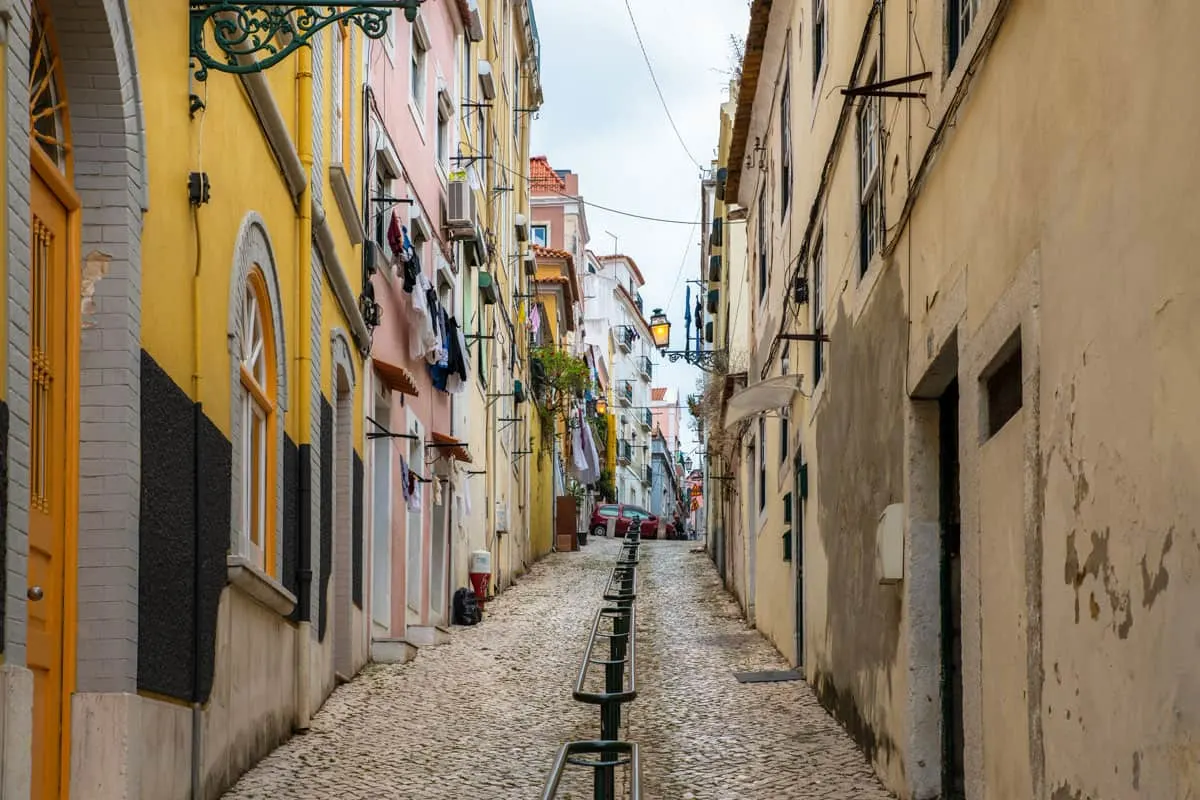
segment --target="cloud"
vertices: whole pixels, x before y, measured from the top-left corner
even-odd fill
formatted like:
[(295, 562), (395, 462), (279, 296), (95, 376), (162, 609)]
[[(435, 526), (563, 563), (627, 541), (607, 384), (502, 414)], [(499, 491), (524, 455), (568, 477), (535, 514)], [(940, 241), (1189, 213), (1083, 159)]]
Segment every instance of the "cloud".
[[(679, 136), (672, 130), (646, 66), (624, 0), (534, 0), (542, 54), (541, 71), (546, 102), (533, 126), (532, 152), (546, 155), (554, 167), (579, 173), (581, 192), (587, 201), (662, 219), (689, 221), (698, 219), (701, 171), (692, 158), (707, 167), (715, 155), (720, 105), (727, 97), (731, 59), (730, 36), (744, 37), (749, 19), (746, 0), (630, 0), (633, 14)], [(619, 250), (636, 258), (648, 281), (642, 291), (647, 310), (664, 307), (673, 323), (673, 349), (683, 349), (685, 281), (700, 278), (699, 227), (645, 221), (589, 208), (590, 247), (600, 253), (613, 252), (613, 240), (605, 231), (617, 235)], [(698, 371), (680, 363), (660, 365), (654, 383), (677, 387), (683, 396), (694, 392)], [(685, 442), (695, 438), (688, 429)]]

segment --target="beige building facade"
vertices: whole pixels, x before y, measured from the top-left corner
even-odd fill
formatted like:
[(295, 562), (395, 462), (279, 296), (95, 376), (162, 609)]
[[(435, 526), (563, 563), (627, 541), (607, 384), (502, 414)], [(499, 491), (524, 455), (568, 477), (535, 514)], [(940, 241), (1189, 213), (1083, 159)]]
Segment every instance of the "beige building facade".
[(748, 416), (737, 502), (749, 527), (755, 622), (802, 669), (823, 703), (853, 734), (889, 787), (905, 798), (1186, 798), (1200, 789), (1200, 623), (1192, 612), (1200, 601), (1200, 508), (1188, 496), (1199, 475), (1200, 429), (1188, 413), (1200, 388), (1197, 354), (1200, 275), (1186, 265), (1195, 245), (1189, 217), (1199, 168), (1185, 141), (1200, 110), (1187, 77), (1194, 67), (1187, 34), (1200, 20), (1200, 9), (1181, 0), (1140, 9), (1020, 0), (754, 1), (724, 192), (746, 211), (751, 349), (745, 393), (732, 392), (727, 407), (744, 411), (779, 397), (756, 387), (789, 372), (796, 384), (791, 403)]

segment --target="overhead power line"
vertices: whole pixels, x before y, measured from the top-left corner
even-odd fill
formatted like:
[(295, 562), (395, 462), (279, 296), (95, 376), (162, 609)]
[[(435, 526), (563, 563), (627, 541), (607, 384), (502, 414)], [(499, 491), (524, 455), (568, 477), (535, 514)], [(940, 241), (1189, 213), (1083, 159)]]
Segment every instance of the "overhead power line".
[(703, 170), (704, 166), (693, 156), (686, 144), (672, 116), (653, 68), (642, 38), (629, 0), (625, 0), (625, 4), (638, 44), (643, 56), (651, 79), (668, 120), (684, 152), (697, 168)]
[[(593, 202), (584, 200), (582, 197), (543, 186), (539, 186), (538, 189), (578, 202), (587, 207), (594, 208), (618, 215), (657, 223), (694, 226), (698, 222), (664, 218), (623, 210)], [(497, 161), (493, 160), (494, 165), (504, 172), (531, 185), (533, 177), (505, 166)], [(483, 156), (482, 152), (474, 152), (469, 155)]]

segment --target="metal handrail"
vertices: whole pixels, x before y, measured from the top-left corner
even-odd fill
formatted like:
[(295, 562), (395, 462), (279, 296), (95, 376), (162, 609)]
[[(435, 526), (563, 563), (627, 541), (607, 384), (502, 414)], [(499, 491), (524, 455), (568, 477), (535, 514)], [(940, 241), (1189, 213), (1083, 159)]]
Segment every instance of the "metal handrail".
[(629, 603), (636, 599), (637, 589), (636, 569), (631, 565), (618, 564), (614, 567), (603, 595), (603, 599), (608, 602)]
[[(640, 800), (640, 761), (638, 744), (630, 742), (603, 740), (569, 742), (561, 746), (556, 756), (553, 768), (542, 793), (542, 800), (554, 800), (567, 765), (580, 766), (593, 769), (594, 777), (594, 799), (601, 800), (614, 797), (612, 786), (603, 783), (605, 776), (618, 766), (629, 765), (629, 800)], [(593, 755), (602, 757), (597, 759), (577, 758), (583, 755)]]
[[(574, 699), (581, 702), (604, 706), (632, 701), (637, 696), (635, 657), (635, 611), (633, 606), (601, 608), (596, 614), (573, 693)], [(586, 692), (584, 687), (590, 666), (602, 664), (606, 667), (605, 692)], [(598, 638), (608, 638), (610, 649), (609, 659), (597, 659), (592, 656)], [(612, 620), (613, 630), (609, 633), (600, 631), (601, 622), (607, 618)], [(602, 733), (602, 738), (607, 740), (615, 738), (616, 731)], [(627, 689), (624, 674), (624, 666), (628, 666), (629, 679)]]

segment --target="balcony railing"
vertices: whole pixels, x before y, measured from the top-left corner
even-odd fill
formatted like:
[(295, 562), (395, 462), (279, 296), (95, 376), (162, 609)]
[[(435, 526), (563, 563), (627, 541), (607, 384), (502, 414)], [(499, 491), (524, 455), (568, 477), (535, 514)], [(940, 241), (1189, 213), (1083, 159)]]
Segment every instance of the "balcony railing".
[(648, 486), (653, 483), (653, 471), (651, 466), (647, 466), (644, 468), (643, 483), (644, 485)]
[(653, 374), (653, 364), (648, 356), (641, 356), (638, 361), (639, 369), (642, 378), (647, 381), (652, 380)]
[(618, 396), (620, 401), (627, 406), (631, 405), (633, 401), (633, 382), (626, 380), (620, 382)]
[(620, 441), (617, 448), (618, 462), (624, 465), (628, 465), (632, 463), (632, 444), (628, 441)]
[(653, 415), (651, 409), (645, 409), (641, 421), (642, 425), (648, 430), (653, 427)]
[(636, 336), (635, 332), (631, 326), (623, 325), (617, 325), (612, 330), (618, 347), (623, 351), (627, 353), (631, 351)]

